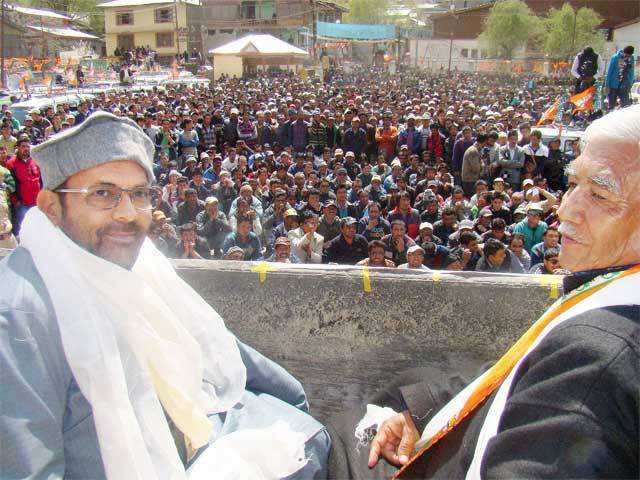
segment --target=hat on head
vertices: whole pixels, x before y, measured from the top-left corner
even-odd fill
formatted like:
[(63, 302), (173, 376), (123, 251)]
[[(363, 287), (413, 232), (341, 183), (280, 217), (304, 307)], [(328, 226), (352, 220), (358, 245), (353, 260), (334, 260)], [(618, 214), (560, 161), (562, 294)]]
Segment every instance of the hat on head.
[(164, 212), (160, 210), (155, 210), (152, 215), (152, 219), (155, 221), (158, 221), (163, 220), (167, 218)]
[(493, 181), (493, 183), (500, 182), (500, 183), (504, 183), (504, 179), (501, 177), (496, 177)]
[(216, 198), (218, 197), (210, 196), (205, 199), (205, 205), (218, 204), (219, 202), (220, 201)]
[(459, 223), (459, 229), (473, 229), (474, 226), (472, 221), (470, 220), (465, 219)]
[(349, 226), (357, 224), (357, 220), (355, 218), (351, 217), (346, 217), (342, 219), (341, 226)]
[(411, 254), (417, 252), (421, 252), (424, 256), (425, 252), (424, 250), (421, 246), (417, 245), (413, 245), (407, 249), (407, 254)]
[(58, 187), (74, 174), (105, 163), (127, 160), (137, 163), (144, 169), (150, 182), (155, 179), (152, 168), (153, 162), (154, 145), (149, 138), (136, 123), (127, 118), (118, 117), (106, 112), (96, 112), (78, 126), (69, 129), (32, 148), (33, 157), (40, 167), (44, 189), (52, 190)]
[(342, 149), (338, 148), (337, 148), (334, 153), (334, 155), (344, 155), (344, 153)]
[(514, 214), (517, 214), (526, 215), (526, 210), (524, 206), (525, 205), (519, 205), (514, 212)]
[(241, 247), (235, 246), (233, 246), (228, 249), (226, 254), (227, 256), (232, 254), (235, 253), (242, 253), (244, 256), (244, 252)]
[(337, 211), (337, 205), (334, 200), (329, 200), (324, 204), (324, 208), (334, 207)]
[(284, 236), (277, 238), (274, 243), (274, 246), (283, 245), (291, 246), (291, 243), (288, 237)]
[(524, 187), (528, 185), (533, 187), (534, 183), (532, 179), (526, 179), (522, 182), (522, 186)]
[(537, 213), (542, 214), (544, 210), (543, 210), (542, 206), (538, 203), (530, 203), (527, 207), (526, 212), (529, 213)]
[(382, 182), (382, 180), (380, 176), (378, 175), (373, 175), (371, 179), (371, 183), (375, 182), (373, 181)]
[(420, 232), (421, 231), (424, 229), (429, 229), (433, 231), (433, 225), (429, 222), (422, 222), (419, 227)]
[(0, 235), (4, 235), (8, 234), (12, 232), (12, 224), (11, 222), (8, 218), (1, 221), (0, 222)]
[(298, 214), (296, 210), (292, 208), (290, 208), (285, 211), (284, 216), (285, 218), (291, 216), (298, 216)]

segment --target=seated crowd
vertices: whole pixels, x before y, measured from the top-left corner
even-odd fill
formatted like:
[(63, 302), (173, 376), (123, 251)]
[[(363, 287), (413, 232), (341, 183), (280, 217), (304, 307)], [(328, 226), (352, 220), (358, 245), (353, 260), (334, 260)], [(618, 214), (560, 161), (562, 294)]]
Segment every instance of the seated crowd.
[[(541, 83), (539, 97), (519, 86), (521, 79), (455, 73), (454, 77), (466, 90), (452, 89), (452, 80), (444, 76), (410, 76), (401, 83), (397, 78), (357, 79), (334, 78), (333, 87), (280, 75), (247, 81), (225, 80), (212, 89), (179, 87), (149, 92), (104, 93), (71, 112), (63, 105), (30, 115), (21, 126), (5, 108), (0, 141), (0, 164), (15, 177), (17, 145), (22, 142), (28, 158), (28, 146), (81, 121), (96, 110), (132, 117), (156, 145), (153, 224), (150, 235), (158, 248), (170, 258), (209, 258), (296, 263), (331, 263), (393, 268), (464, 270), (547, 274), (563, 272), (558, 261), (557, 208), (565, 187), (564, 166), (579, 154), (578, 141), (561, 150), (559, 137), (544, 145), (535, 124), (561, 87)], [(8, 188), (14, 208), (20, 210), (20, 177)]]

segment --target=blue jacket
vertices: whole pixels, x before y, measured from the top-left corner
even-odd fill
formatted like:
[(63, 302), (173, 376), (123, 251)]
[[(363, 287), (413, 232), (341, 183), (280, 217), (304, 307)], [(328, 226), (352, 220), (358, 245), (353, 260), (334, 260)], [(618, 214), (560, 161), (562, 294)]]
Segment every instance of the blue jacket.
[(617, 89), (620, 88), (630, 88), (634, 82), (635, 76), (635, 57), (631, 56), (631, 67), (628, 71), (622, 83), (620, 82), (619, 75), (619, 62), (623, 54), (621, 50), (618, 50), (612, 57), (610, 61), (605, 81), (605, 87)]
[(397, 144), (399, 148), (403, 145), (407, 145), (411, 153), (417, 153), (421, 150), (422, 144), (422, 139), (421, 132), (418, 128), (414, 127), (413, 132), (414, 132), (411, 144), (408, 144), (408, 139), (409, 129), (407, 128), (403, 129), (399, 135)]
[[(0, 370), (2, 374), (2, 387), (0, 391), (0, 435), (2, 446), (0, 469), (2, 478), (27, 478), (104, 479), (105, 475), (90, 405), (80, 391), (66, 360), (54, 311), (47, 290), (27, 250), (19, 248), (0, 263), (0, 281), (4, 287), (0, 291)], [(247, 370), (246, 390), (241, 402), (225, 414), (209, 416), (214, 425), (213, 440), (235, 431), (268, 425), (280, 419), (286, 421), (293, 430), (303, 432), (307, 439), (305, 456), (311, 461), (292, 478), (320, 478), (326, 475), (326, 462), (330, 446), (330, 440), (323, 426), (308, 415), (308, 406), (302, 385), (283, 368), (242, 343), (238, 342), (242, 358)]]

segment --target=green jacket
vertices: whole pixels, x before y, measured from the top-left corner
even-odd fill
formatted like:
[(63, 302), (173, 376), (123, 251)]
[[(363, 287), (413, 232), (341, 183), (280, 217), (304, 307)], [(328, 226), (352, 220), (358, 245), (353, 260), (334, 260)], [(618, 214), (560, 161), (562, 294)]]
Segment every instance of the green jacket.
[(16, 190), (16, 185), (15, 180), (11, 172), (6, 168), (0, 165), (0, 189), (3, 185), (8, 194), (14, 193)]

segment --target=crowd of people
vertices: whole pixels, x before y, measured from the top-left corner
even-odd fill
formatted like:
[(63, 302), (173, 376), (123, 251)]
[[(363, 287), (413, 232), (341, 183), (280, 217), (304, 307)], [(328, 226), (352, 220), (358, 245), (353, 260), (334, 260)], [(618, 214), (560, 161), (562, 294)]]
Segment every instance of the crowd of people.
[[(14, 246), (23, 214), (35, 204), (40, 185), (39, 166), (30, 158), (30, 146), (84, 121), (93, 112), (103, 110), (134, 119), (156, 146), (151, 237), (160, 250), (172, 258), (213, 258), (277, 262), (358, 264), (375, 267), (549, 273), (560, 273), (556, 211), (566, 186), (565, 166), (581, 152), (578, 140), (562, 145), (560, 136), (544, 144), (536, 125), (546, 109), (569, 88), (569, 84), (541, 78), (460, 73), (431, 75), (410, 70), (399, 76), (366, 70), (349, 76), (337, 71), (329, 85), (288, 74), (266, 74), (251, 80), (226, 79), (206, 88), (179, 86), (147, 92), (107, 92), (79, 105), (77, 111), (64, 104), (42, 111), (32, 110), (21, 125), (4, 106), (0, 134), (0, 179), (4, 195), (0, 244)], [(563, 116), (563, 124), (585, 120), (568, 112)]]

